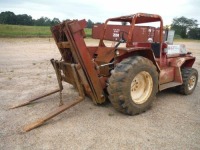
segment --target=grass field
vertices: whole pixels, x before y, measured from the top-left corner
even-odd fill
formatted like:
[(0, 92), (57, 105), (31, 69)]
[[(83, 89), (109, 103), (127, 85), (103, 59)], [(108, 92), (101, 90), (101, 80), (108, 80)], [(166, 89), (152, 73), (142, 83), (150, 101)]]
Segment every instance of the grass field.
[[(51, 36), (50, 27), (48, 26), (31, 26), (15, 25), (8, 25), (0, 24), (0, 37), (49, 37)], [(85, 29), (85, 30), (87, 37), (91, 37), (91, 29)]]
[(179, 38), (181, 39), (174, 39), (174, 42), (200, 42), (200, 40), (190, 39), (183, 39)]
[(50, 29), (50, 27), (40, 26), (30, 26), (14, 25), (6, 25), (0, 24), (0, 37), (46, 37), (51, 36)]

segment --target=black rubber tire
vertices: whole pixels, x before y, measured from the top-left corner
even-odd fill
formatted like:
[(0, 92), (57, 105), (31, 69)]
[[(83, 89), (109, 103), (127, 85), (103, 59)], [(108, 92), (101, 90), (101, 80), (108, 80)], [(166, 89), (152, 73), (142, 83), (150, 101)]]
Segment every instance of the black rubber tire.
[[(192, 68), (184, 68), (181, 70), (182, 74), (183, 84), (177, 87), (179, 93), (183, 94), (184, 95), (188, 95), (192, 94), (196, 87), (198, 80), (198, 73), (196, 69)], [(195, 76), (196, 78), (195, 84), (193, 88), (191, 89), (190, 90), (188, 86), (189, 82), (189, 81), (192, 76)]]
[[(109, 92), (109, 99), (115, 109), (125, 114), (132, 115), (139, 114), (147, 110), (151, 105), (153, 101), (158, 90), (158, 75), (156, 66), (148, 59), (141, 56), (134, 56), (125, 59), (116, 65), (115, 69), (110, 73), (112, 73), (110, 78), (109, 79), (108, 94)], [(145, 71), (149, 73), (152, 79), (153, 83), (153, 87), (151, 93), (148, 98), (144, 103), (140, 104), (135, 103), (132, 99), (130, 90), (132, 81), (136, 75), (143, 71)]]

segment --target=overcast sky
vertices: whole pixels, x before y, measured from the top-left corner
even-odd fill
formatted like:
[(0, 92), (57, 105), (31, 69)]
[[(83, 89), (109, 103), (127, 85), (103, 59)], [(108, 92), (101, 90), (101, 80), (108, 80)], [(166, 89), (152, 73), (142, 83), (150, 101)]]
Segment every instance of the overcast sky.
[(188, 18), (192, 18), (197, 20), (200, 25), (200, 0), (166, 0), (168, 1), (162, 0), (52, 0), (54, 1), (46, 0), (0, 0), (0, 12), (7, 11), (11, 11), (17, 14), (26, 14), (31, 15), (35, 20), (43, 16), (53, 19), (55, 16), (61, 20), (68, 19), (90, 19), (94, 22), (104, 22), (107, 18), (120, 16), (125, 15), (133, 14), (139, 12), (158, 14), (163, 17), (164, 25), (169, 25), (174, 17), (179, 17), (184, 16)]

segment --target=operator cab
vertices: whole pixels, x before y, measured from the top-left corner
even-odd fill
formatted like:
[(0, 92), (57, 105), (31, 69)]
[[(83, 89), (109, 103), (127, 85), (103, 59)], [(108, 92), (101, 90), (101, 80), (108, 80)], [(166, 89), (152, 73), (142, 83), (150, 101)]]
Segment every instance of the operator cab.
[[(155, 15), (142, 13), (138, 13), (136, 14), (127, 16), (123, 16), (114, 18), (107, 19), (104, 25), (100, 25), (102, 26), (102, 33), (101, 33), (99, 38), (100, 40), (98, 49), (96, 52), (96, 59), (97, 64), (101, 64), (110, 63), (116, 56), (116, 52), (118, 56), (126, 55), (124, 54), (128, 53), (131, 53), (135, 51), (142, 50), (152, 50), (152, 52), (159, 63), (160, 65), (159, 58), (163, 55), (162, 53), (163, 49), (167, 47), (167, 45), (166, 44), (162, 44), (163, 42), (163, 24), (162, 19), (159, 15)], [(151, 26), (145, 24), (152, 23), (157, 24), (158, 28)], [(107, 56), (106, 58), (103, 56)]]

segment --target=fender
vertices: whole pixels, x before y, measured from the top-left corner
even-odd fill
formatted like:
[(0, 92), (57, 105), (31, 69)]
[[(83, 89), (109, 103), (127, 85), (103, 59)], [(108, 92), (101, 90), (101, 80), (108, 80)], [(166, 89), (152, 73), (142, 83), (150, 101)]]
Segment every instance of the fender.
[(136, 50), (136, 48), (123, 48), (123, 49), (121, 48), (117, 50), (119, 52), (118, 57), (119, 62), (123, 60), (125, 58), (135, 55), (143, 56), (143, 57), (147, 58), (153, 62), (153, 63), (156, 67), (158, 72), (160, 72), (160, 68), (156, 60), (160, 61), (159, 60), (159, 58), (156, 58), (152, 50), (151, 49), (143, 48), (138, 48), (138, 46)]
[(169, 62), (171, 66), (183, 68), (186, 67), (192, 67), (195, 61), (196, 57), (190, 56), (184, 56), (186, 57), (182, 57), (170, 58), (168, 62)]

